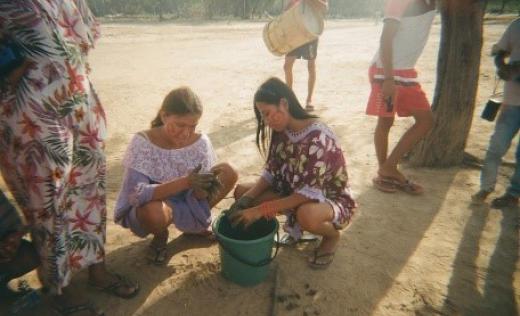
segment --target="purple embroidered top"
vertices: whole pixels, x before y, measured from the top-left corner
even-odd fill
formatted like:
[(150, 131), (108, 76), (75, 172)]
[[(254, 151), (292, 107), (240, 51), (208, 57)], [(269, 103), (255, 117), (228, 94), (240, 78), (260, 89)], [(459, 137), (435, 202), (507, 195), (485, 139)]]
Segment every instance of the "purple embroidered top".
[(209, 138), (203, 133), (198, 140), (192, 144), (179, 149), (164, 149), (157, 146), (150, 141), (144, 133), (138, 133), (133, 137), (123, 160), (123, 164), (125, 171), (122, 186), (116, 203), (115, 214), (115, 222), (127, 228), (133, 224), (130, 222), (131, 218), (127, 216), (132, 209), (139, 207), (147, 203), (151, 200), (155, 187), (160, 184), (185, 176), (200, 164), (202, 167), (201, 171), (207, 172), (213, 167), (216, 162), (217, 158)]

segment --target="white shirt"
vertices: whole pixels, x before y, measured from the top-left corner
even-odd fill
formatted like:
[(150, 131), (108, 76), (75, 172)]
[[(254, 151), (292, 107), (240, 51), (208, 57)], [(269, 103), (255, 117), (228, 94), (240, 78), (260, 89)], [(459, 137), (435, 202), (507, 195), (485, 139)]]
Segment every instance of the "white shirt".
[[(502, 50), (508, 52), (510, 55), (510, 63), (520, 63), (520, 18), (516, 18), (507, 28), (499, 42), (493, 48), (494, 51)], [(520, 81), (520, 75), (516, 75), (516, 78), (510, 81), (505, 82), (504, 89), (504, 99), (503, 103), (512, 106), (520, 106)]]
[[(418, 16), (403, 17), (407, 7), (416, 0), (390, 0), (386, 3), (384, 20), (391, 19), (399, 21), (400, 25), (393, 42), (393, 68), (396, 70), (413, 69), (422, 53), (427, 42), (436, 13), (435, 9)], [(381, 50), (379, 49), (373, 60), (378, 68), (384, 67), (381, 60)]]

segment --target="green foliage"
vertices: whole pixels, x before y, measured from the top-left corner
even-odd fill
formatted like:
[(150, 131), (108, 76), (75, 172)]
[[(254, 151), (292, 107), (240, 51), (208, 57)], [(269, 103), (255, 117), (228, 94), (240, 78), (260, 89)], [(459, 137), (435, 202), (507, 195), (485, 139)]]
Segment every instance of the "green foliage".
[[(97, 16), (114, 15), (155, 15), (162, 19), (165, 16), (176, 18), (201, 18), (205, 19), (218, 18), (245, 18), (245, 19), (277, 15), (281, 13), (284, 6), (288, 0), (88, 0), (91, 8)], [(329, 0), (329, 17), (373, 17), (381, 14), (384, 0)], [(488, 0), (488, 12), (520, 12), (520, 0)]]

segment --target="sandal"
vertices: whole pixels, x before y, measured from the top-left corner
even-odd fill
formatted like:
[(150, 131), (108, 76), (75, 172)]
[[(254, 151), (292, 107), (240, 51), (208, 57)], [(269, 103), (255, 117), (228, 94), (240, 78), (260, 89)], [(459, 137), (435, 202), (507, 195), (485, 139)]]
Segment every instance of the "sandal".
[(155, 246), (151, 243), (148, 248), (147, 258), (149, 262), (155, 265), (159, 266), (164, 265), (167, 259), (167, 250), (166, 246)]
[(54, 304), (52, 308), (56, 314), (61, 315), (72, 315), (81, 312), (88, 311), (92, 315), (100, 316), (104, 316), (106, 314), (105, 313), (94, 306), (91, 302), (86, 302), (88, 303), (80, 304), (76, 305), (67, 307), (61, 306)]
[(381, 176), (378, 176), (372, 179), (372, 181), (373, 185), (379, 190), (386, 193), (394, 193), (398, 191), (397, 187), (393, 182), (385, 180), (387, 179)]
[(314, 249), (312, 256), (309, 257), (308, 265), (313, 269), (324, 269), (328, 268), (333, 261), (335, 253), (336, 252), (333, 252), (318, 254), (318, 249)]
[(308, 103), (307, 105), (306, 103), (305, 109), (307, 112), (311, 112), (315, 110), (315, 109), (313, 105)]
[[(99, 286), (94, 284), (90, 281), (90, 286), (96, 289), (113, 295), (120, 298), (129, 299), (135, 297), (139, 293), (140, 289), (138, 282), (132, 282), (128, 279), (117, 273), (112, 273), (116, 278), (116, 280), (110, 284), (106, 286)], [(133, 287), (136, 289), (132, 292), (127, 294), (122, 293), (117, 290), (123, 287)]]
[(382, 176), (378, 176), (381, 178), (383, 182), (386, 182), (395, 186), (395, 188), (409, 194), (414, 195), (420, 195), (424, 193), (424, 188), (418, 184), (411, 181), (411, 180), (407, 179), (403, 182), (397, 179), (392, 177)]

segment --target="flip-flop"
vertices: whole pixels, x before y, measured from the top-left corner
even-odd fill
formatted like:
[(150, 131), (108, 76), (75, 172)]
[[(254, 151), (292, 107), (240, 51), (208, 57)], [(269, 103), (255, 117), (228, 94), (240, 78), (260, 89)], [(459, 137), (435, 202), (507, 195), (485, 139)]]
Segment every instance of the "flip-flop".
[(318, 249), (315, 249), (311, 257), (309, 257), (308, 265), (313, 269), (319, 270), (328, 268), (333, 261), (335, 253), (336, 252), (330, 252), (326, 253), (318, 254)]
[(396, 184), (391, 181), (387, 180), (386, 178), (381, 176), (378, 176), (372, 179), (372, 181), (373, 185), (379, 190), (386, 193), (394, 193), (398, 191)]
[(404, 183), (394, 179), (396, 181), (392, 182), (395, 183), (398, 189), (406, 193), (413, 195), (422, 195), (424, 192), (424, 188), (418, 184), (411, 181), (412, 180), (406, 179)]

